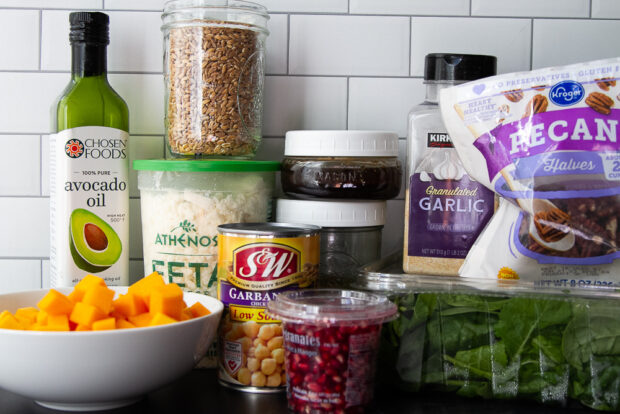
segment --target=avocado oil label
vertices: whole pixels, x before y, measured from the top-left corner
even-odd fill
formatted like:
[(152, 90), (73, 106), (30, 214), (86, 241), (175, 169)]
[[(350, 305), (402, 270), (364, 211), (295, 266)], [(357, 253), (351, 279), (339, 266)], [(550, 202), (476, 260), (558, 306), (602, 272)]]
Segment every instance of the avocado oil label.
[(52, 287), (73, 286), (88, 273), (102, 277), (108, 285), (128, 285), (129, 192), (128, 171), (128, 132), (113, 128), (88, 126), (64, 130), (50, 137), (50, 217), (51, 223), (50, 268)]

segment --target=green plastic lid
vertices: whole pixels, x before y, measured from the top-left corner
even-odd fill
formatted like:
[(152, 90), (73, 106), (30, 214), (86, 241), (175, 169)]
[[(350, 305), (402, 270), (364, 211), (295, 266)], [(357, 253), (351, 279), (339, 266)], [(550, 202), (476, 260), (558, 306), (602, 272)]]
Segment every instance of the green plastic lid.
[(280, 162), (271, 161), (235, 160), (195, 160), (173, 159), (149, 159), (147, 160), (134, 160), (133, 165), (134, 170), (161, 171), (200, 172), (249, 172), (280, 171)]

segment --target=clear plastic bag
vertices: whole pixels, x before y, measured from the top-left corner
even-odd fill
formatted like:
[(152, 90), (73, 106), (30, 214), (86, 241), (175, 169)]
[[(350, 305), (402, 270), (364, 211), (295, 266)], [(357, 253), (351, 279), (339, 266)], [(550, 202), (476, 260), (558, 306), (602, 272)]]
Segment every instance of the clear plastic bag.
[(538, 283), (557, 286), (620, 285), (618, 216), (620, 212), (620, 148), (617, 131), (620, 118), (620, 85), (616, 82), (620, 74), (620, 58), (578, 64), (496, 76), (446, 89), (441, 94), (441, 111), (449, 133), (466, 169), (470, 175), (511, 203), (504, 202), (470, 252), (459, 272), (461, 276), (528, 279)]

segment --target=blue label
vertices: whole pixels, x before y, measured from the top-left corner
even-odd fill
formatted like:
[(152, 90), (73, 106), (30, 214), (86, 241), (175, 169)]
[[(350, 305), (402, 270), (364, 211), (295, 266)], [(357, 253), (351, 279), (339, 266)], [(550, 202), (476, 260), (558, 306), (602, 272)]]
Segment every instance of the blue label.
[(579, 83), (571, 80), (563, 81), (556, 84), (550, 89), (549, 96), (550, 100), (555, 104), (561, 106), (569, 106), (577, 103), (582, 100), (585, 94), (583, 86)]

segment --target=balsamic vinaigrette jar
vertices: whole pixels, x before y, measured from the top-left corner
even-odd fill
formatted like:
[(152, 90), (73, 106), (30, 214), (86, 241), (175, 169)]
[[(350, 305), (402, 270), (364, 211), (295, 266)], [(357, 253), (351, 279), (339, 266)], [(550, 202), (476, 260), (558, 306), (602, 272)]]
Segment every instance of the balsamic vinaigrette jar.
[(290, 131), (286, 133), (284, 159), (282, 163), (281, 180), (283, 191), (291, 197), (306, 199), (314, 198), (388, 200), (397, 196), (401, 188), (402, 168), (398, 157), (398, 137), (396, 133), (380, 131), (343, 131)]

